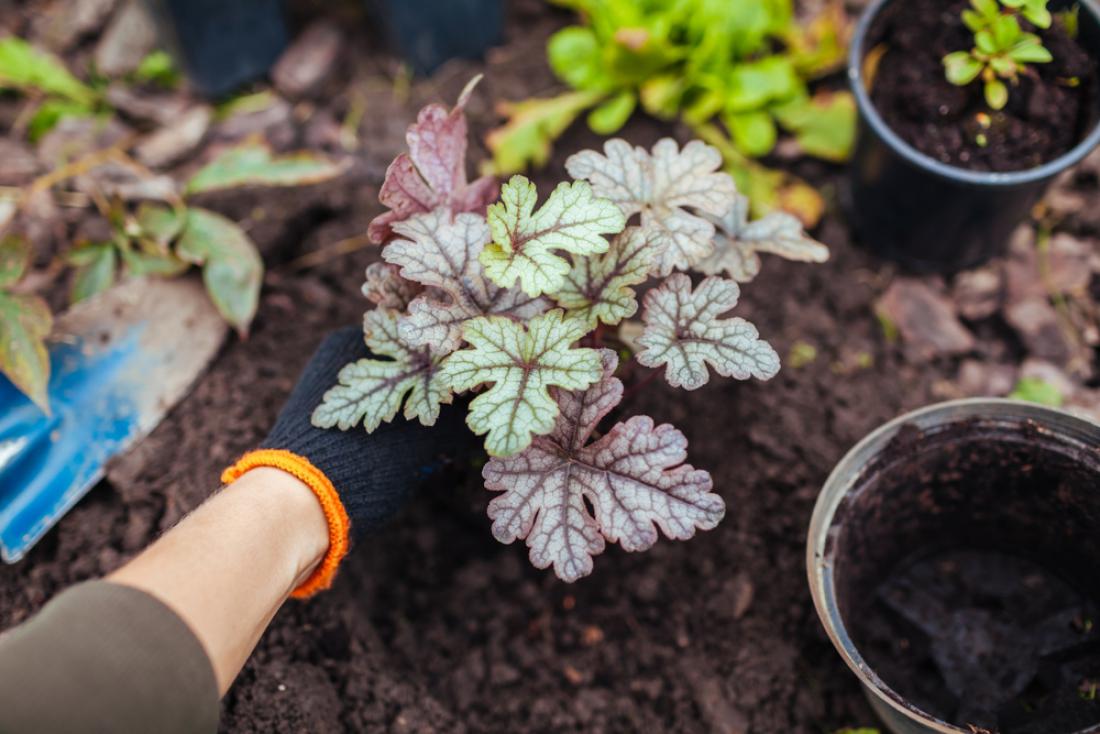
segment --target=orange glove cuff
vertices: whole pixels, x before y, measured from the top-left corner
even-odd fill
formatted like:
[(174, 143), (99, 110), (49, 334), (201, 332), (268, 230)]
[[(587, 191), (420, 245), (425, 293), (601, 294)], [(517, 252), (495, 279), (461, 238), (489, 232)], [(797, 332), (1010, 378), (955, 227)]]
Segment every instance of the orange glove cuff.
[(334, 486), (321, 470), (314, 466), (308, 459), (288, 451), (279, 449), (260, 449), (245, 454), (236, 463), (224, 470), (221, 476), (222, 484), (229, 484), (251, 469), (259, 467), (270, 467), (282, 470), (296, 477), (309, 487), (321, 505), (328, 525), (329, 544), (327, 552), (316, 569), (290, 596), (299, 599), (304, 599), (331, 587), (339, 566), (349, 549), (350, 520)]

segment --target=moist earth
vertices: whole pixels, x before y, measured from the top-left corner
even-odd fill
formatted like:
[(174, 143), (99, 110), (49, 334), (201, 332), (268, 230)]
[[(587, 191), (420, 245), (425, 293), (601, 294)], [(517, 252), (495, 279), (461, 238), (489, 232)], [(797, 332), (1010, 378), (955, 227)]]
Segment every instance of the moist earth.
[[(980, 80), (964, 87), (953, 86), (945, 79), (942, 58), (949, 53), (973, 48), (973, 33), (961, 23), (961, 12), (970, 5), (968, 0), (908, 0), (888, 5), (871, 29), (867, 48), (884, 50), (873, 76), (872, 101), (888, 126), (915, 148), (941, 162), (977, 171), (1022, 171), (1047, 162), (1070, 150), (1097, 123), (1097, 64), (1057, 20), (1049, 29), (1033, 29), (1023, 20), (1024, 27), (1038, 33), (1054, 59), (1051, 63), (1029, 65), (1030, 71), (1020, 75), (1018, 85), (1009, 84), (1009, 102), (1002, 111), (991, 111), (985, 103)], [(978, 144), (980, 134), (985, 136), (986, 145)], [(988, 119), (988, 126), (980, 125), (979, 119)]]

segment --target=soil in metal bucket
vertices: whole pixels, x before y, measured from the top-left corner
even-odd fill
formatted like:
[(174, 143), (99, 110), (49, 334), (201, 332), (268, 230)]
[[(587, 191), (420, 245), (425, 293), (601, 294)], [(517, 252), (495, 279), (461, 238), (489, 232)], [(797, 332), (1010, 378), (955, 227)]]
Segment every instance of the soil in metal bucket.
[(1100, 722), (1100, 632), (1096, 626), (1098, 606), (1061, 578), (1029, 559), (983, 550), (956, 549), (937, 552), (903, 564), (879, 588), (861, 623), (861, 651), (870, 666), (897, 692), (924, 711), (952, 723), (1007, 734), (1069, 734)]
[(871, 95), (875, 108), (892, 130), (916, 149), (941, 162), (970, 170), (1007, 172), (1025, 170), (1057, 158), (1078, 143), (1097, 122), (1098, 83), (1097, 64), (1057, 18), (1049, 30), (1036, 30), (1023, 21), (1024, 28), (1037, 32), (1054, 59), (1051, 63), (1031, 64), (1016, 84), (1009, 83), (1009, 100), (1004, 110), (992, 111), (985, 103), (980, 79), (963, 88), (946, 81), (942, 58), (952, 52), (973, 48), (973, 33), (961, 23), (960, 12), (969, 6), (968, 0), (908, 0), (888, 5), (871, 29), (867, 45), (869, 59), (879, 59), (873, 66)]

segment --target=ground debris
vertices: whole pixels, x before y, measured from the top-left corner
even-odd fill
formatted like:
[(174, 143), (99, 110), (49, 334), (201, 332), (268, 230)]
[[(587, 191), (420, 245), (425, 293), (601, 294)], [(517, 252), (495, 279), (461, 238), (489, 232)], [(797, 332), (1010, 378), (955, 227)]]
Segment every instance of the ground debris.
[(285, 95), (292, 98), (320, 95), (326, 82), (335, 70), (343, 48), (343, 33), (333, 21), (321, 20), (311, 24), (298, 36), (273, 67), (271, 75), (276, 88)]
[(152, 19), (143, 3), (136, 0), (128, 0), (113, 16), (95, 49), (94, 59), (98, 72), (109, 77), (121, 76), (136, 70), (143, 59), (154, 48), (156, 41), (156, 34)]
[(952, 295), (960, 316), (971, 321), (978, 321), (992, 316), (999, 311), (1003, 299), (1004, 277), (1000, 268), (995, 263), (980, 268), (963, 272), (957, 275), (953, 283)]
[(972, 350), (975, 344), (974, 337), (958, 319), (953, 302), (941, 293), (929, 286), (926, 281), (907, 277), (899, 277), (893, 281), (887, 291), (876, 303), (875, 311), (896, 328), (906, 346), (917, 358), (928, 359), (943, 355), (961, 354)]
[(185, 112), (173, 121), (149, 135), (135, 147), (135, 153), (139, 161), (145, 165), (154, 168), (163, 168), (178, 162), (190, 156), (197, 151), (208, 131), (212, 118), (212, 111), (207, 105), (197, 105)]

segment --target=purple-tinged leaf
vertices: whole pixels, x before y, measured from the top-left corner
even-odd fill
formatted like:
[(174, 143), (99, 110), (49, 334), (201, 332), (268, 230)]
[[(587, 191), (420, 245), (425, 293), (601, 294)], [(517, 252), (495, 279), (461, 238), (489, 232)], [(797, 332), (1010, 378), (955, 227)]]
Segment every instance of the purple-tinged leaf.
[(715, 275), (724, 271), (737, 282), (750, 282), (758, 273), (762, 264), (758, 253), (774, 254), (789, 260), (818, 263), (825, 262), (829, 256), (829, 248), (806, 235), (800, 220), (787, 212), (775, 211), (751, 223), (748, 218), (750, 205), (749, 198), (738, 193), (729, 211), (720, 217), (709, 217), (718, 228), (714, 253), (696, 265), (697, 270), (710, 275)]
[(655, 426), (651, 418), (639, 415), (614, 426), (604, 437), (588, 443), (600, 420), (622, 400), (623, 385), (613, 374), (618, 360), (610, 350), (602, 350), (603, 378), (587, 390), (572, 392), (555, 388), (551, 392), (561, 410), (551, 433), (535, 438), (531, 446), (517, 456), (491, 459), (482, 472), (489, 490), (503, 492), (488, 505), (494, 536), (503, 544), (526, 538), (531, 563), (538, 568), (553, 566), (556, 574), (565, 581), (574, 581), (592, 572), (593, 557), (603, 551), (606, 541), (617, 542), (627, 551), (645, 551), (659, 539), (658, 528), (670, 539), (690, 539), (697, 529), (713, 529), (726, 511), (721, 497), (713, 492), (711, 475), (686, 464), (687, 439), (671, 425)]
[(429, 105), (420, 111), (417, 122), (410, 126), (406, 136), (409, 152), (400, 154), (388, 168), (379, 195), (380, 202), (391, 210), (373, 219), (368, 228), (369, 238), (378, 245), (392, 237), (394, 224), (406, 220), (416, 214), (442, 208), (452, 213), (469, 212), (483, 214), (487, 206), (497, 198), (499, 187), (494, 177), (484, 177), (467, 184), (466, 171), (467, 128), (464, 107), (481, 76), (470, 81), (451, 110), (440, 104)]
[(640, 213), (642, 227), (659, 248), (653, 270), (655, 274), (667, 275), (674, 269), (689, 269), (713, 253), (714, 225), (702, 215), (720, 216), (726, 212), (736, 191), (732, 177), (719, 171), (723, 161), (718, 150), (699, 141), (689, 142), (681, 151), (672, 139), (664, 138), (654, 146), (652, 154), (621, 139), (606, 141), (603, 155), (594, 151), (585, 151), (572, 155), (565, 163), (572, 178), (589, 180), (597, 195), (614, 201), (627, 217)]
[(452, 393), (440, 379), (438, 357), (427, 347), (413, 348), (402, 341), (397, 332), (397, 312), (380, 308), (367, 312), (364, 321), (365, 342), (373, 353), (390, 359), (364, 358), (343, 367), (338, 376), (339, 384), (329, 389), (312, 415), (312, 424), (321, 428), (337, 427), (347, 430), (362, 422), (368, 432), (393, 419), (404, 403), (404, 417), (409, 420), (416, 418), (425, 426), (434, 425), (442, 405), (452, 402)]
[(774, 376), (780, 368), (779, 356), (768, 343), (760, 339), (756, 327), (742, 318), (723, 319), (719, 317), (736, 307), (740, 290), (736, 282), (709, 276), (693, 292), (690, 278), (684, 274), (673, 274), (660, 286), (645, 295), (643, 317), (646, 329), (637, 342), (643, 348), (637, 355), (638, 362), (647, 367), (665, 366), (665, 377), (671, 386), (691, 390), (699, 388), (709, 380), (708, 363), (720, 375), (743, 380), (752, 377), (765, 380)]
[(384, 262), (374, 262), (367, 267), (362, 292), (366, 298), (380, 308), (405, 311), (413, 300), (423, 292), (423, 287), (400, 276), (398, 267)]
[(463, 212), (452, 217), (446, 210), (438, 209), (428, 213), (417, 215), (393, 227), (401, 239), (392, 240), (383, 251), (383, 258), (393, 266), (400, 266), (400, 277), (429, 289), (410, 303), (407, 316), (401, 319), (399, 327), (403, 340), (414, 346), (432, 345), (437, 354), (446, 355), (461, 345), (462, 327), (466, 321), (480, 316), (499, 315), (525, 320), (544, 312), (550, 305), (546, 299), (529, 297), (517, 288), (501, 288), (485, 278), (478, 259), (489, 240), (489, 230), (484, 216)]

